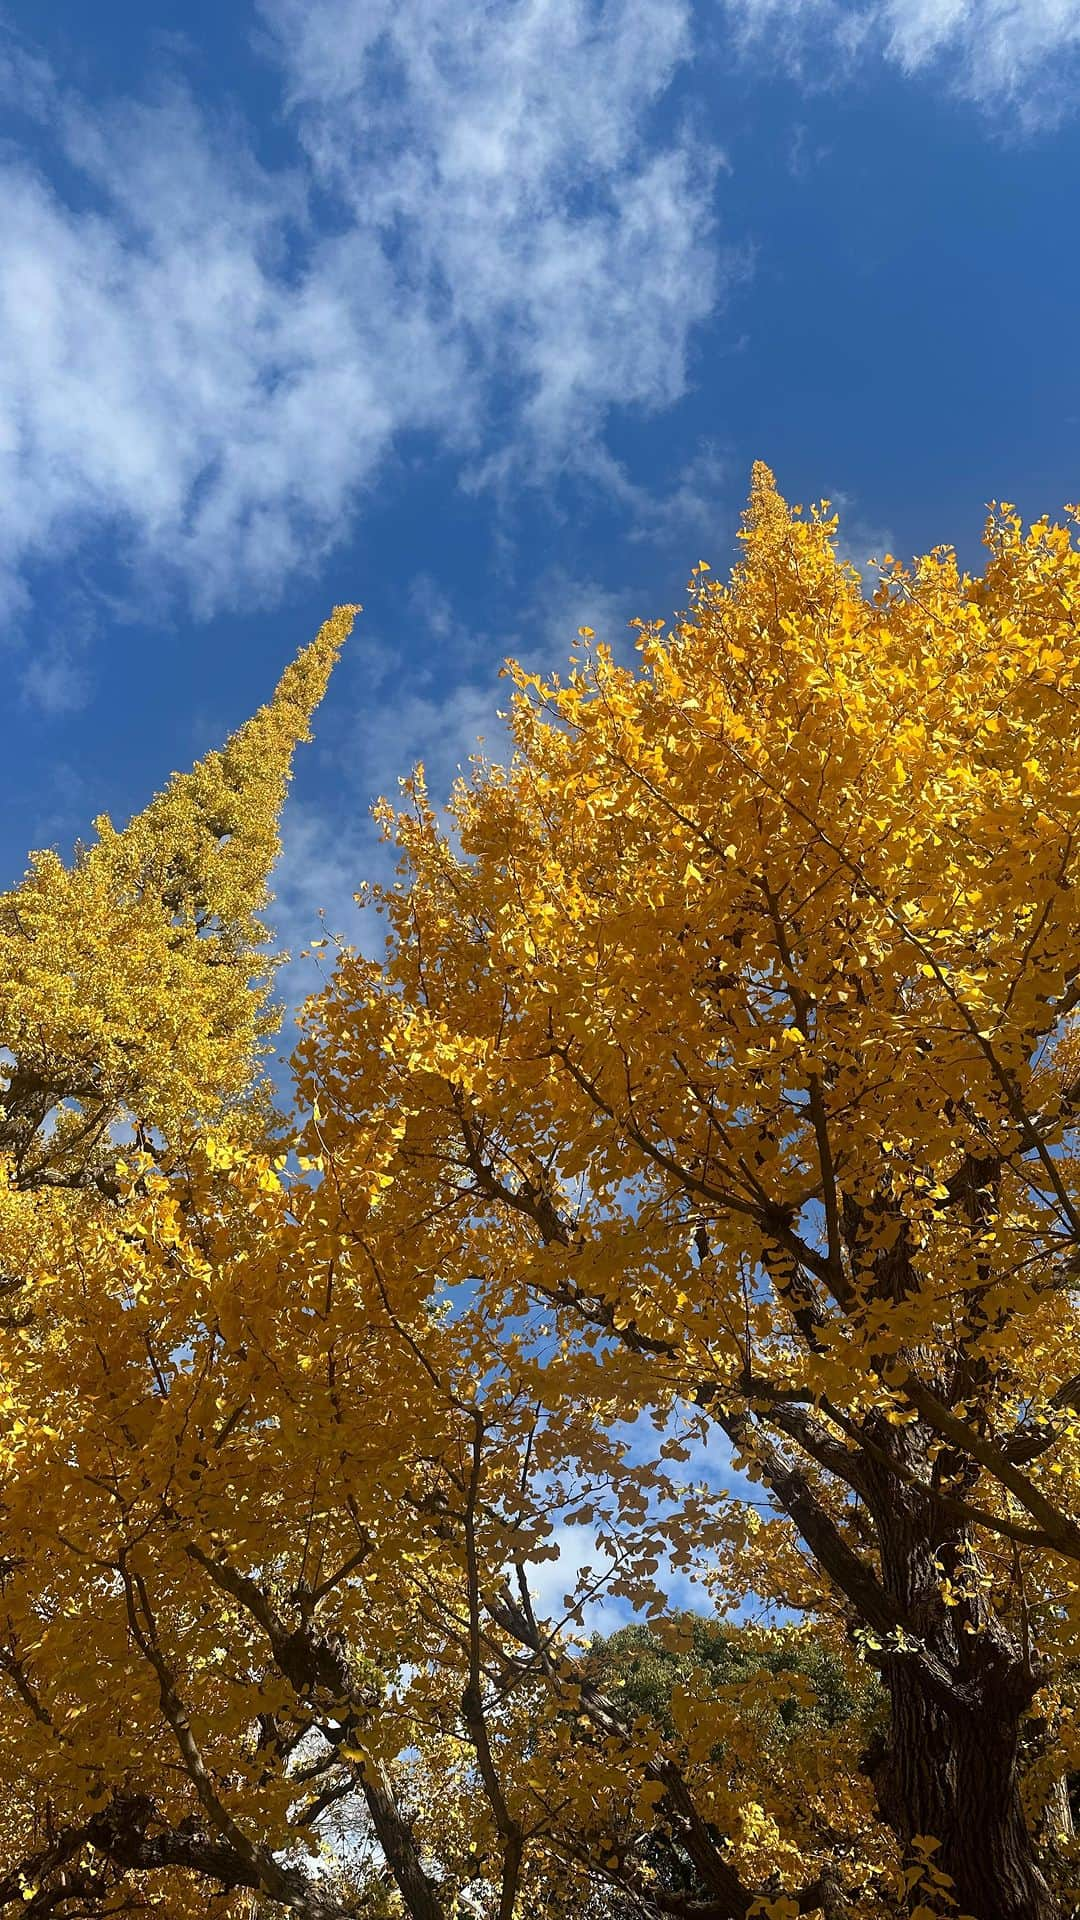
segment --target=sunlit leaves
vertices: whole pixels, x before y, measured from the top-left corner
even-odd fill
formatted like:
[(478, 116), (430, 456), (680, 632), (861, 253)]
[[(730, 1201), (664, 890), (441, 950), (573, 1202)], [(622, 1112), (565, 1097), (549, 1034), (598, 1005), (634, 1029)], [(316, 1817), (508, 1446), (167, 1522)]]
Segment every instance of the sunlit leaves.
[[(995, 512), (982, 579), (940, 548), (906, 570), (888, 558), (873, 596), (837, 557), (830, 514), (791, 512), (759, 467), (732, 580), (695, 568), (681, 620), (638, 625), (639, 664), (624, 666), (586, 629), (564, 680), (510, 667), (513, 758), (476, 766), (437, 815), (419, 771), (380, 817), (400, 856), (397, 882), (366, 896), (386, 922), (383, 962), (346, 951), (303, 1017), (291, 1136), (256, 1092), (267, 1002), (251, 981), (287, 763), (348, 620), (332, 622), (249, 729), (67, 871), (48, 859), (0, 905), (11, 1179), (0, 1195), (4, 1325), (0, 1773), (30, 1783), (7, 1817), (6, 1856), (23, 1863), (105, 1805), (138, 1828), (100, 1853), (181, 1916), (194, 1883), (310, 1916), (403, 1912), (423, 1917), (649, 1912), (655, 1894), (780, 1914), (826, 1907), (868, 1920), (910, 1907), (989, 1912), (969, 1874), (1028, 1876), (1013, 1912), (1038, 1913), (1038, 1873), (1067, 1873), (1039, 1821), (1075, 1754), (1080, 1360), (1076, 1327), (1080, 753), (1074, 662), (1080, 562), (1068, 530)], [(641, 1673), (582, 1644), (580, 1609), (603, 1591), (649, 1623), (645, 1676), (669, 1675), (662, 1711), (651, 1711)], [(722, 1674), (666, 1593), (688, 1576), (702, 1605), (758, 1612)], [(963, 1756), (979, 1747), (1000, 1765), (981, 1802)], [(312, 1879), (300, 1867), (323, 1834), (332, 1857)]]

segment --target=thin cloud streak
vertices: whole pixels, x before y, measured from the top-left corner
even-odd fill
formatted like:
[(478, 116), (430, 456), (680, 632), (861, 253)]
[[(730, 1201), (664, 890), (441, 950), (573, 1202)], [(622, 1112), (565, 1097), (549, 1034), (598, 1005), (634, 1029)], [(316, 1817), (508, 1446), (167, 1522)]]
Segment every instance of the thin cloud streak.
[(1075, 108), (1080, 36), (1080, 0), (869, 0), (869, 4), (852, 4), (850, 0), (724, 0), (725, 19), (748, 52), (766, 51), (771, 65), (783, 64), (813, 86), (856, 71), (870, 58), (885, 59), (909, 75), (926, 73), (955, 93), (1003, 119), (1003, 124), (1029, 134), (1056, 124)]

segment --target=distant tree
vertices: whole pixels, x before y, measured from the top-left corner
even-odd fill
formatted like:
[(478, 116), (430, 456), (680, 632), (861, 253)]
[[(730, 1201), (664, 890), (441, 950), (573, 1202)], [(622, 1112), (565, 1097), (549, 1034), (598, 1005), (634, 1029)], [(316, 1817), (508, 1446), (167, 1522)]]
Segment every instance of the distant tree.
[[(806, 1767), (819, 1779), (830, 1767), (841, 1779), (858, 1772), (860, 1754), (883, 1730), (886, 1697), (874, 1673), (817, 1630), (795, 1625), (769, 1629), (686, 1614), (666, 1620), (662, 1632), (638, 1622), (604, 1637), (596, 1633), (580, 1662), (581, 1671), (629, 1723), (648, 1722), (676, 1747), (687, 1698), (712, 1699), (727, 1733), (710, 1753), (710, 1766), (725, 1777), (728, 1790), (743, 1801), (744, 1816), (766, 1819), (777, 1805), (783, 1818), (802, 1796), (807, 1816), (807, 1841), (840, 1858), (857, 1856), (862, 1838), (858, 1830), (821, 1829), (815, 1793), (799, 1784)], [(687, 1852), (677, 1825), (667, 1829), (660, 1819), (648, 1833), (630, 1841), (664, 1893), (707, 1904), (710, 1891)], [(813, 1892), (825, 1912), (848, 1912), (840, 1872), (826, 1869)], [(606, 1903), (613, 1920), (635, 1912), (617, 1892)]]

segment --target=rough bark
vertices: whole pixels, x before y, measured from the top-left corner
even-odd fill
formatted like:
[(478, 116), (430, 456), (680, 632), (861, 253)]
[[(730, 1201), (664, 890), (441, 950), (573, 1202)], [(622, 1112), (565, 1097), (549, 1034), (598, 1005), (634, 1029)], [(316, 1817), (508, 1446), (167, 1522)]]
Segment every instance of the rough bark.
[(959, 1910), (974, 1920), (1059, 1920), (1059, 1910), (1041, 1872), (1021, 1806), (1017, 1767), (1018, 1717), (989, 1703), (952, 1713), (927, 1696), (917, 1677), (897, 1663), (889, 1678), (892, 1707), (890, 1735), (868, 1760), (882, 1816), (901, 1840), (909, 1842), (921, 1834), (941, 1841), (932, 1863), (951, 1877)]
[[(1060, 1920), (1060, 1910), (1040, 1869), (1037, 1843), (1025, 1820), (1020, 1793), (1020, 1732), (1039, 1680), (1018, 1640), (974, 1598), (945, 1604), (941, 1574), (970, 1566), (970, 1545), (927, 1495), (900, 1488), (891, 1477), (874, 1504), (883, 1582), (934, 1657), (933, 1667), (899, 1653), (883, 1659), (883, 1675), (892, 1705), (888, 1734), (867, 1760), (882, 1816), (903, 1844), (928, 1835), (940, 1842), (932, 1864), (952, 1878), (958, 1911), (972, 1920)], [(920, 1436), (909, 1430), (893, 1443), (917, 1450)], [(934, 1681), (941, 1672), (949, 1676), (947, 1687)]]

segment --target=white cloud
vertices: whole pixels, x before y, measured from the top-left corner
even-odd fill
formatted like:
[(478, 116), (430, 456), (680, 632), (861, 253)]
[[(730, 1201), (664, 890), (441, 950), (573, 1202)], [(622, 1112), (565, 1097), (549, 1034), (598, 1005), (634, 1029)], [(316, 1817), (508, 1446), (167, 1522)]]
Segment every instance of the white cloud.
[(669, 403), (684, 391), (688, 335), (716, 298), (708, 195), (717, 155), (688, 129), (656, 138), (649, 119), (692, 49), (689, 0), (485, 0), (454, 8), (429, 0), (264, 0), (261, 9), (273, 31), (303, 140), (318, 176), (350, 206), (359, 225), (391, 237), (407, 278), (467, 341), (482, 369), (522, 385), (515, 408), (533, 443), (562, 458), (610, 405)]
[[(373, 913), (362, 913), (354, 897), (363, 880), (374, 878), (379, 852), (376, 838), (362, 809), (352, 819), (340, 812), (332, 818), (323, 808), (290, 798), (282, 818), (282, 854), (272, 878), (275, 899), (266, 917), (274, 937), (273, 950), (288, 954), (287, 963), (274, 974), (274, 999), (287, 1010), (279, 1044), (286, 1056), (296, 1042), (293, 1018), (306, 998), (321, 987), (332, 971), (339, 943), (360, 949), (373, 959), (382, 957), (384, 932)], [(326, 948), (313, 948), (312, 943), (327, 940)]]
[[(720, 155), (695, 125), (671, 120), (671, 85), (693, 58), (692, 0), (353, 0), (261, 0), (263, 50), (274, 62), (295, 143), (292, 165), (270, 171), (256, 161), (245, 129), (213, 126), (181, 91), (96, 108), (64, 91), (41, 59), (0, 42), (0, 98), (34, 124), (32, 146), (19, 157), (8, 138), (0, 165), (0, 618), (19, 623), (34, 571), (104, 539), (140, 594), (183, 585), (197, 613), (269, 595), (343, 536), (403, 435), (425, 428), (453, 450), (471, 485), (534, 480), (551, 489), (568, 466), (626, 503), (659, 538), (673, 513), (710, 514), (721, 471), (689, 473), (665, 505), (640, 496), (604, 447), (604, 424), (614, 409), (666, 407), (686, 391), (693, 335), (746, 264), (717, 250), (711, 200)], [(724, 0), (728, 29), (817, 76), (874, 51), (912, 72), (931, 68), (960, 90), (1031, 120), (1060, 108), (1080, 36), (1080, 0)], [(74, 697), (44, 665), (27, 683), (49, 699)]]
[[(666, 490), (651, 492), (635, 487), (635, 524), (632, 538), (675, 547), (684, 558), (687, 571), (697, 558), (715, 556), (720, 541), (725, 549), (731, 545), (732, 464), (714, 442), (705, 439), (685, 461)], [(734, 492), (744, 483), (740, 472)]]
[[(183, 577), (199, 612), (275, 585), (340, 528), (341, 517), (401, 427), (454, 418), (454, 344), (437, 341), (423, 313), (405, 311), (392, 331), (378, 326), (392, 300), (390, 271), (373, 242), (354, 232), (312, 251), (300, 273), (289, 272), (284, 248), (303, 199), (294, 178), (270, 180), (243, 152), (216, 146), (190, 103), (175, 98), (153, 108), (129, 108), (102, 124), (79, 109), (64, 109), (58, 129), (96, 209), (74, 211), (27, 165), (8, 164), (0, 179), (0, 476), (6, 504), (0, 551), (10, 602), (19, 600), (19, 569), (110, 527), (130, 562)], [(372, 290), (370, 306), (355, 296), (360, 283)]]
[(895, 553), (896, 541), (888, 527), (876, 521), (867, 519), (860, 510), (854, 496), (840, 489), (832, 489), (825, 492), (832, 510), (838, 515), (837, 550), (840, 556), (854, 565), (860, 574), (867, 594), (875, 591), (881, 580), (881, 564), (887, 554)]
[(316, 986), (326, 963), (321, 953), (307, 962), (300, 957), (311, 941), (327, 936), (358, 946), (373, 958), (382, 956), (385, 927), (373, 912), (358, 909), (354, 897), (364, 882), (392, 882), (396, 857), (370, 816), (371, 805), (381, 796), (397, 802), (400, 782), (422, 760), (433, 805), (441, 808), (459, 771), (467, 772), (470, 755), (483, 750), (493, 758), (505, 757), (506, 733), (497, 711), (507, 705), (508, 691), (496, 676), (497, 658), (486, 681), (467, 678), (474, 646), (459, 626), (445, 593), (421, 577), (409, 598), (412, 632), (426, 608), (430, 633), (435, 639), (435, 666), (422, 664), (432, 658), (430, 650), (358, 635), (350, 643), (350, 658), (363, 661), (364, 700), (345, 736), (331, 750), (342, 794), (331, 809), (290, 799), (283, 818), (283, 854), (274, 875), (275, 905), (269, 916), (278, 944), (292, 956), (277, 982), (280, 998), (293, 1007)]
[(747, 45), (765, 44), (771, 61), (783, 60), (810, 81), (819, 81), (875, 52), (910, 74), (930, 68), (958, 93), (989, 109), (1005, 109), (1027, 130), (1057, 120), (1076, 103), (1076, 57), (1080, 47), (1080, 0), (863, 0), (724, 0), (725, 15)]
[(242, 130), (213, 127), (182, 92), (98, 110), (62, 92), (42, 65), (0, 48), (0, 89), (35, 117), (35, 155), (51, 142), (62, 159), (62, 193), (39, 158), (5, 158), (0, 166), (0, 479), (6, 503), (0, 538), (0, 613), (25, 609), (27, 571), (107, 532), (113, 553), (135, 571), (137, 585), (183, 583), (197, 612), (271, 593), (338, 539), (402, 433), (431, 429), (482, 477), (513, 465), (536, 478), (597, 442), (610, 408), (669, 404), (685, 389), (689, 337), (716, 299), (717, 266), (710, 243), (712, 156), (705, 143), (651, 122), (680, 65), (690, 57), (688, 0), (521, 0), (448, 9), (428, 0), (269, 0), (263, 11), (298, 135), (293, 167), (270, 173), (255, 160)]
[(715, 1609), (708, 1582), (709, 1555), (698, 1562), (686, 1556), (687, 1520), (682, 1510), (684, 1499), (720, 1505), (729, 1497), (762, 1505), (760, 1489), (732, 1467), (732, 1447), (717, 1427), (705, 1438), (689, 1432), (676, 1414), (657, 1429), (649, 1415), (642, 1414), (621, 1426), (620, 1435), (628, 1447), (626, 1468), (656, 1466), (662, 1441), (678, 1440), (686, 1458), (666, 1461), (650, 1502), (650, 1516), (640, 1534), (619, 1524), (617, 1494), (603, 1520), (590, 1524), (558, 1518), (547, 1546), (555, 1550), (553, 1557), (537, 1561), (528, 1572), (537, 1615), (555, 1623), (568, 1614), (583, 1631), (609, 1633), (639, 1615), (634, 1602), (618, 1590), (621, 1558), (633, 1579), (639, 1559), (655, 1561), (648, 1578), (665, 1597), (670, 1609), (709, 1613)]
[(21, 688), (25, 698), (47, 714), (56, 715), (78, 710), (83, 705), (87, 690), (87, 673), (70, 646), (61, 643), (41, 648), (30, 658), (21, 675)]
[(318, 178), (351, 207), (355, 221), (389, 239), (413, 292), (425, 295), (445, 326), (465, 342), (473, 369), (496, 384), (514, 430), (477, 446), (473, 479), (545, 477), (552, 462), (589, 462), (594, 434), (611, 406), (669, 404), (685, 391), (689, 335), (716, 304), (719, 268), (712, 246), (711, 188), (720, 155), (689, 128), (657, 137), (651, 118), (692, 49), (690, 0), (484, 0), (452, 9), (434, 0), (263, 0), (306, 151)]
[(610, 1555), (598, 1544), (593, 1528), (582, 1525), (557, 1524), (549, 1544), (556, 1549), (556, 1557), (540, 1561), (529, 1569), (529, 1587), (538, 1618), (554, 1627), (566, 1622), (571, 1631), (611, 1633), (634, 1616), (625, 1601), (605, 1594), (605, 1586), (615, 1567)]
[(506, 647), (532, 671), (565, 675), (570, 654), (580, 654), (583, 645), (578, 630), (585, 625), (592, 628), (597, 640), (624, 657), (632, 653), (636, 635), (630, 631), (629, 621), (644, 611), (629, 591), (607, 587), (592, 579), (580, 578), (559, 567), (549, 569), (536, 588), (533, 604), (521, 633), (514, 635)]
[(890, 55), (911, 71), (941, 56), (960, 55), (960, 85), (975, 98), (1013, 100), (1029, 113), (1062, 105), (1066, 76), (1057, 63), (1080, 46), (1080, 3), (1076, 0), (889, 0), (884, 13)]

